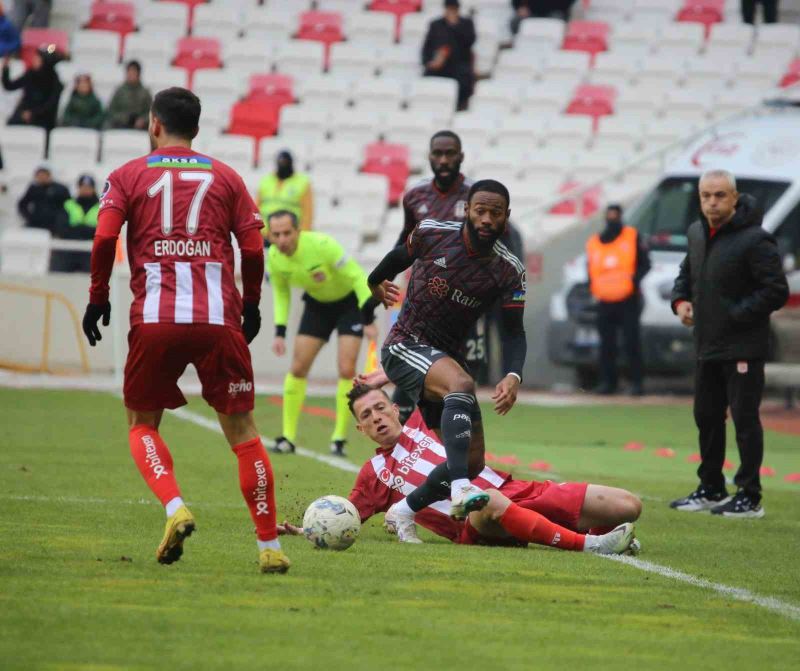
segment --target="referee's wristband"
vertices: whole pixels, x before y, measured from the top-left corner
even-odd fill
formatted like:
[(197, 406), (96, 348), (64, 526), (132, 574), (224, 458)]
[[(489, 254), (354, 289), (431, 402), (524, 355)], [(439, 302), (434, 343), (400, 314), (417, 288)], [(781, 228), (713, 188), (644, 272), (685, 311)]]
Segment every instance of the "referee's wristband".
[(509, 372), (505, 375), (507, 376), (511, 375), (517, 378), (520, 384), (522, 380), (520, 374), (519, 374), (515, 372)]
[(285, 338), (287, 329), (286, 325), (276, 325), (275, 329), (275, 333), (276, 337), (280, 337)]

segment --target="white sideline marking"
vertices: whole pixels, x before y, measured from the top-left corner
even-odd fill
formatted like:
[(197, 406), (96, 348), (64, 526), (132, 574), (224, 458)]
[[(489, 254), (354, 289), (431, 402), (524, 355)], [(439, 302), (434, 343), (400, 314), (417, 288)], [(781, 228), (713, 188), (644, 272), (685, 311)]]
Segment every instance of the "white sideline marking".
[(800, 620), (800, 606), (776, 598), (759, 595), (745, 589), (714, 582), (664, 566), (629, 556), (613, 555), (599, 555), (603, 558), (611, 560), (631, 566), (644, 571), (689, 584), (693, 586), (714, 591), (728, 598), (756, 605), (793, 620)]
[[(69, 504), (116, 505), (151, 505), (163, 507), (159, 501), (147, 499), (111, 499), (92, 497), (58, 496), (26, 495), (9, 495), (1, 494), (0, 500), (47, 503)], [(245, 504), (208, 503), (187, 501), (188, 506), (200, 508), (243, 509)]]
[[(360, 472), (360, 467), (339, 457), (323, 455), (305, 448), (297, 446), (295, 454), (305, 457), (313, 459), (333, 467), (347, 472), (356, 473)], [(189, 410), (182, 408), (169, 412), (177, 417), (213, 431), (222, 435), (222, 431), (217, 421)], [(274, 445), (274, 441), (263, 436), (260, 436), (263, 444), (267, 447)]]

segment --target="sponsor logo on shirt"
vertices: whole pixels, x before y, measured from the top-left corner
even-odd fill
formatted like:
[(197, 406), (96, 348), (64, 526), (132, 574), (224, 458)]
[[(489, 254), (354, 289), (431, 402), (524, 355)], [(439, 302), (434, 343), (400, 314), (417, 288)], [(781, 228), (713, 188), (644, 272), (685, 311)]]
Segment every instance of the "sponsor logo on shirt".
[(479, 308), (482, 302), (479, 299), (465, 295), (460, 289), (455, 289), (452, 294), (451, 299), (455, 302), (466, 307), (475, 308)]
[(212, 170), (212, 162), (210, 158), (202, 156), (178, 156), (156, 155), (147, 156), (147, 168), (183, 168), (190, 167), (195, 169)]
[(466, 207), (466, 200), (460, 200), (455, 203), (454, 210), (454, 217), (458, 219), (465, 217)]
[(446, 269), (446, 261), (445, 257), (440, 257), (434, 261), (434, 264), (441, 267)]
[(230, 396), (236, 396), (240, 393), (251, 392), (253, 391), (253, 383), (242, 379), (238, 382), (233, 382), (229, 383), (228, 392)]
[(429, 278), (427, 285), (428, 291), (434, 296), (440, 298), (446, 298), (449, 291), (449, 287), (447, 283), (443, 278), (438, 277)]
[(427, 205), (423, 203), (417, 210), (418, 214), (423, 214), (421, 215), (427, 214), (429, 210), (428, 209)]

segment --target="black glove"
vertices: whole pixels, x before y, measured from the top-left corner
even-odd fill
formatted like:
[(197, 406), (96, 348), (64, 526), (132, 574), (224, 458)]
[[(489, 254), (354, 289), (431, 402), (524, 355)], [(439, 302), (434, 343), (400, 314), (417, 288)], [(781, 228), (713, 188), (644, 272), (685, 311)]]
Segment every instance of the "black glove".
[(242, 330), (248, 346), (260, 331), (261, 321), (260, 311), (257, 304), (246, 303), (243, 305), (242, 318)]
[(104, 318), (102, 322), (104, 326), (108, 326), (110, 322), (111, 308), (110, 302), (107, 302), (103, 305), (96, 305), (89, 303), (86, 308), (82, 323), (83, 331), (89, 342), (90, 346), (94, 347), (97, 341), (101, 341), (102, 337), (97, 324), (100, 318)]

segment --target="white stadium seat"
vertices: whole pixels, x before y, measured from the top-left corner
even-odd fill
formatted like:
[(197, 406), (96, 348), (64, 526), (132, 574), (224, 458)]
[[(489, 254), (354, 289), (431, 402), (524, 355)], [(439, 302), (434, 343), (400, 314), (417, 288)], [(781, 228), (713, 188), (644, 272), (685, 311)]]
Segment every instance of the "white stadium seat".
[(70, 46), (71, 58), (77, 61), (95, 60), (93, 62), (119, 62), (120, 36), (117, 32), (98, 30), (80, 30), (73, 33), (70, 38)]
[(402, 105), (406, 98), (406, 82), (385, 77), (374, 79), (364, 79), (356, 80), (353, 91), (353, 97), (356, 107), (374, 110), (380, 114), (391, 113), (400, 110)]
[(134, 158), (144, 155), (150, 151), (149, 139), (147, 132), (135, 130), (108, 130), (103, 133), (102, 144), (102, 163), (118, 166)]
[(100, 133), (94, 129), (59, 127), (51, 131), (49, 143), (49, 157), (54, 166), (69, 163), (85, 164), (88, 158), (91, 164), (99, 159), (100, 139)]
[(40, 127), (14, 125), (3, 127), (0, 136), (0, 150), (2, 151), (5, 169), (17, 171), (19, 164), (25, 164), (24, 172), (30, 175), (30, 169), (43, 161), (45, 149), (46, 132)]
[(668, 88), (678, 85), (682, 80), (687, 66), (686, 61), (680, 57), (666, 58), (657, 54), (642, 60), (639, 65), (639, 69), (635, 79), (636, 87)]
[(301, 134), (306, 133), (310, 136), (324, 136), (328, 127), (329, 113), (324, 107), (304, 105), (286, 105), (281, 109), (280, 118), (280, 133), (290, 135), (294, 133)]
[(295, 94), (305, 106), (324, 106), (330, 109), (338, 109), (344, 107), (352, 97), (353, 80), (347, 77), (341, 77), (333, 73), (317, 75), (299, 80)]
[[(259, 152), (258, 163), (264, 173), (274, 170), (277, 154), (281, 151), (287, 150), (291, 152), (296, 167), (299, 171), (308, 164), (311, 151), (309, 143), (304, 141), (287, 143), (287, 138), (282, 136), (275, 136), (262, 138), (259, 144)], [(315, 190), (317, 185), (315, 182)]]
[(345, 32), (348, 39), (355, 42), (365, 41), (376, 45), (387, 45), (394, 42), (395, 22), (393, 15), (383, 12), (350, 12), (345, 17)]
[(658, 24), (647, 21), (648, 22), (636, 22), (617, 24), (612, 27), (612, 31), (610, 39), (612, 51), (619, 49), (635, 48), (644, 52), (651, 51), (653, 46), (657, 41), (660, 33), (660, 28)]
[(433, 18), (439, 18), (425, 13), (408, 13), (403, 16), (401, 26), (401, 43), (413, 45), (418, 53), (427, 33), (429, 24)]
[(235, 70), (226, 68), (224, 69), (202, 69), (195, 72), (193, 80), (193, 89), (204, 104), (208, 95), (223, 96), (231, 100), (236, 97), (246, 92), (247, 79)]
[(148, 74), (148, 66), (152, 64), (167, 67), (174, 56), (176, 45), (174, 41), (167, 39), (154, 39), (151, 33), (130, 33), (126, 38), (123, 61), (137, 60), (143, 64), (143, 75)]
[(621, 113), (626, 114), (639, 114), (645, 116), (652, 116), (658, 114), (663, 107), (664, 99), (664, 91), (665, 85), (662, 83), (648, 86), (646, 85), (640, 85), (636, 87), (623, 90), (619, 92), (615, 102), (616, 110)]
[(788, 62), (785, 51), (782, 56), (767, 54), (766, 59), (760, 52), (755, 56), (744, 60), (739, 63), (735, 76), (731, 82), (734, 87), (765, 89), (777, 86)]
[(311, 155), (309, 161), (312, 171), (330, 173), (351, 174), (357, 171), (363, 158), (363, 145), (369, 141), (365, 138), (362, 142), (356, 142), (336, 140), (314, 144), (311, 148)]
[(51, 238), (50, 231), (40, 229), (18, 228), (3, 231), (0, 237), (0, 271), (4, 274), (11, 274), (27, 276), (42, 276), (48, 272), (50, 253), (49, 245)]
[(747, 51), (752, 45), (755, 35), (753, 26), (746, 24), (733, 24), (719, 23), (713, 25), (707, 45), (707, 49), (714, 47), (721, 46), (735, 47), (741, 52)]
[(633, 4), (631, 20), (642, 22), (643, 21), (649, 21), (655, 23), (662, 23), (672, 21), (675, 17), (683, 3), (682, 0), (633, 0)]
[(188, 4), (173, 2), (150, 2), (138, 8), (136, 19), (140, 34), (145, 35), (152, 32), (170, 33), (179, 38), (187, 35), (189, 10)]
[(418, 48), (415, 44), (410, 46), (404, 42), (402, 44), (387, 46), (381, 49), (381, 56), (379, 67), (381, 76), (396, 79), (402, 79), (406, 80), (420, 76), (423, 72)]
[(563, 81), (567, 85), (571, 86), (588, 75), (591, 57), (587, 52), (571, 51), (553, 51), (544, 56), (538, 75), (539, 79), (551, 82)]
[[(255, 73), (268, 72), (272, 65), (279, 44), (282, 44), (284, 40), (277, 42), (247, 37), (223, 44), (223, 61), (226, 72), (239, 73), (245, 77)], [(199, 71), (195, 74), (195, 78), (203, 72)]]
[(580, 152), (585, 150), (592, 135), (593, 127), (593, 120), (590, 116), (580, 115), (558, 115), (545, 120), (545, 127), (543, 131), (543, 139), (547, 148), (552, 150), (557, 148), (567, 152)]
[(617, 88), (623, 88), (634, 80), (641, 66), (641, 59), (635, 58), (611, 51), (613, 52), (601, 52), (596, 55), (594, 66), (590, 73), (590, 78), (593, 83), (613, 86)]
[(278, 71), (283, 74), (296, 74), (301, 77), (314, 73), (319, 75), (323, 70), (324, 45), (320, 42), (300, 40), (282, 43), (278, 45), (273, 59)]
[(631, 155), (639, 150), (643, 129), (642, 117), (637, 114), (616, 114), (618, 115), (607, 116), (600, 119), (597, 132), (593, 141), (593, 151), (607, 153), (615, 151), (625, 155)]
[(548, 193), (553, 188), (553, 184), (560, 184), (566, 177), (575, 163), (575, 155), (559, 150), (551, 150), (546, 148), (531, 152), (530, 159), (524, 169), (524, 178), (531, 181), (532, 185), (539, 183), (547, 186)]
[(381, 217), (385, 209), (388, 197), (389, 184), (386, 176), (371, 174), (358, 174), (339, 181), (337, 194), (340, 207), (346, 207), (359, 210), (366, 216), (377, 219)]
[(759, 56), (773, 53), (790, 58), (797, 54), (800, 43), (800, 26), (792, 24), (762, 24), (758, 25), (756, 31), (755, 54)]
[(349, 77), (353, 79), (374, 77), (377, 71), (379, 60), (379, 50), (371, 44), (364, 45), (346, 42), (340, 42), (331, 44), (329, 66), (329, 71), (341, 77)]
[(572, 93), (572, 88), (565, 86), (560, 82), (544, 81), (528, 85), (522, 92), (519, 102), (519, 110), (521, 115), (535, 118), (544, 115), (551, 115), (564, 110)]
[(503, 145), (518, 145), (528, 147), (533, 147), (540, 142), (544, 128), (540, 117), (524, 114), (504, 119), (502, 126), (498, 130), (496, 136), (497, 143)]
[(516, 83), (502, 80), (489, 80), (478, 82), (475, 93), (470, 101), (470, 110), (488, 116), (499, 118), (518, 111), (517, 104), (519, 97), (519, 87)]
[(382, 117), (376, 110), (367, 108), (342, 108), (329, 114), (328, 128), (333, 138), (339, 142), (364, 143), (375, 141), (379, 138), (382, 124)]
[(551, 44), (556, 48), (560, 47), (564, 37), (565, 24), (561, 19), (545, 18), (527, 18), (522, 21), (520, 25), (517, 41), (525, 41)]
[(472, 147), (477, 144), (484, 145), (488, 144), (494, 140), (499, 129), (497, 118), (479, 113), (473, 110), (466, 112), (459, 112), (455, 114), (452, 126), (453, 130), (461, 137), (463, 145), (470, 148), (470, 155), (472, 152)]
[(213, 142), (213, 156), (237, 169), (242, 169), (249, 170), (253, 168), (255, 160), (254, 150), (255, 144), (252, 138), (243, 136), (227, 135), (220, 135)]
[(457, 97), (457, 82), (453, 79), (438, 77), (423, 77), (410, 82), (408, 93), (409, 109), (418, 114), (428, 114), (439, 119), (450, 119), (455, 110)]
[(226, 43), (236, 40), (243, 29), (242, 12), (237, 8), (227, 8), (222, 12), (219, 4), (214, 3), (210, 4), (200, 4), (195, 8), (194, 13), (192, 31), (192, 36), (200, 36), (215, 37)]
[(698, 51), (704, 42), (705, 34), (703, 25), (695, 22), (676, 22), (664, 25), (660, 31), (658, 43), (659, 51), (671, 46), (684, 46)]
[(698, 95), (696, 91), (681, 89), (671, 89), (666, 91), (664, 113), (666, 117), (673, 121), (680, 120), (696, 126), (702, 126), (708, 122), (709, 110), (711, 100), (709, 96)]

